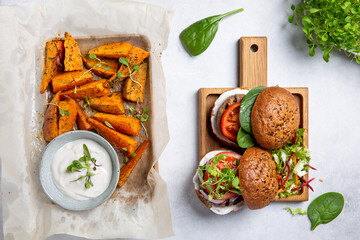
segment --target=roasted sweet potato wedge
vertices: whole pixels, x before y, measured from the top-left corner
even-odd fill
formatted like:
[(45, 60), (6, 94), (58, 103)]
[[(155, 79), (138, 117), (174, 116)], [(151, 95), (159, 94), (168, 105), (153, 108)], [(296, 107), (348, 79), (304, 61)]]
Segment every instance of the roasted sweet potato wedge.
[[(133, 46), (130, 51), (128, 56), (126, 58), (129, 63), (130, 66), (133, 67), (133, 65), (138, 65), (142, 63), (145, 59), (149, 57), (149, 52), (146, 51), (140, 48)], [(119, 71), (120, 72), (121, 72), (123, 76), (125, 76), (129, 75), (129, 71), (127, 66), (123, 65), (121, 65)], [(116, 81), (121, 81), (125, 79), (127, 77), (123, 77)]]
[(90, 98), (94, 98), (98, 97), (103, 96), (110, 93), (110, 89), (107, 86), (107, 82), (106, 78), (101, 80), (93, 81), (80, 86), (75, 89), (71, 89), (63, 92), (62, 95), (66, 95), (74, 99), (85, 99), (85, 97)]
[(78, 44), (74, 39), (69, 33), (65, 32), (65, 39), (64, 44), (65, 50), (64, 69), (64, 71), (71, 71), (82, 70), (83, 68), (83, 64), (80, 50)]
[(140, 120), (136, 118), (124, 115), (116, 115), (97, 112), (99, 113), (95, 113), (93, 117), (97, 120), (98, 120), (104, 123), (107, 122), (111, 124), (116, 130), (122, 133), (133, 135), (138, 135), (140, 128)]
[(118, 132), (106, 126), (102, 123), (92, 118), (88, 118), (88, 122), (93, 126), (96, 131), (111, 143), (114, 147), (120, 151), (124, 152), (126, 154), (131, 154), (135, 152), (137, 145), (137, 141), (126, 135)]
[(60, 96), (61, 92), (58, 92), (53, 98), (49, 104), (47, 108), (44, 116), (43, 133), (43, 134), (45, 141), (50, 142), (51, 140), (59, 135), (59, 131), (58, 120), (59, 110), (57, 104), (58, 104), (60, 100)]
[(91, 124), (87, 121), (88, 117), (87, 115), (81, 106), (77, 103), (76, 102), (77, 115), (76, 120), (77, 126), (79, 130), (88, 130), (88, 131), (92, 129), (92, 128)]
[(146, 82), (147, 72), (147, 63), (144, 63), (140, 65), (139, 70), (138, 70), (132, 75), (132, 79), (128, 77), (124, 82), (123, 89), (123, 97), (128, 100), (135, 102), (143, 103), (144, 99), (145, 86)]
[(59, 72), (63, 70), (64, 50), (64, 42), (61, 40), (51, 40), (53, 41), (48, 41), (46, 44), (46, 53), (45, 64), (44, 66), (42, 79), (40, 89), (40, 93), (43, 94), (47, 88), (53, 77)]
[[(103, 58), (98, 58), (101, 60), (101, 64), (98, 60), (89, 58), (89, 55), (84, 55), (83, 53), (82, 58), (83, 56), (83, 61), (86, 67), (90, 69), (97, 75), (105, 78), (109, 78), (113, 76), (117, 71), (119, 67), (119, 62), (117, 59)], [(98, 65), (95, 65), (100, 63), (102, 67), (96, 66)]]
[(132, 45), (128, 43), (124, 42), (120, 42), (118, 43), (114, 43), (105, 45), (92, 49), (87, 53), (91, 54), (95, 54), (98, 57), (115, 58), (126, 57), (129, 53), (132, 47)]
[(53, 92), (55, 93), (61, 90), (63, 91), (71, 89), (75, 87), (75, 86), (79, 86), (89, 82), (93, 80), (94, 76), (92, 75), (91, 71), (84, 69), (80, 71), (64, 72), (57, 74), (52, 80), (52, 84)]
[(123, 103), (123, 99), (121, 93), (110, 93), (106, 95), (96, 98), (92, 98), (90, 101), (90, 107), (98, 111), (107, 113), (118, 114), (124, 114), (125, 112), (124, 106)]
[(139, 161), (141, 157), (145, 151), (149, 144), (149, 141), (145, 141), (147, 140), (143, 141), (135, 152), (135, 156), (130, 158), (129, 162), (120, 169), (120, 174), (118, 184), (119, 187), (122, 187)]
[(74, 99), (69, 98), (67, 99), (59, 102), (59, 104), (60, 108), (64, 111), (67, 111), (66, 114), (60, 114), (59, 121), (59, 135), (60, 135), (66, 132), (71, 131), (75, 123), (77, 115), (76, 103)]

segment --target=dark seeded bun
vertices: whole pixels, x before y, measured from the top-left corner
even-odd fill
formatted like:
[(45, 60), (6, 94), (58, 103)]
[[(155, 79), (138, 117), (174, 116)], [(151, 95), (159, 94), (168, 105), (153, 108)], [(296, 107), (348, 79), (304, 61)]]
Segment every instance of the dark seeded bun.
[(300, 118), (299, 106), (295, 98), (290, 92), (283, 88), (277, 87), (268, 87), (260, 93), (256, 100), (251, 113), (251, 121), (252, 131), (257, 142), (263, 148), (271, 150), (278, 149), (282, 147), (291, 140), (299, 126)]
[(270, 153), (267, 151), (257, 147), (251, 147), (253, 148), (248, 148), (240, 159), (239, 164), (239, 171), (240, 187), (243, 191), (241, 192), (245, 202), (249, 209), (259, 209), (264, 207), (270, 204), (270, 203), (275, 197), (278, 190), (278, 184), (276, 170), (276, 165)]

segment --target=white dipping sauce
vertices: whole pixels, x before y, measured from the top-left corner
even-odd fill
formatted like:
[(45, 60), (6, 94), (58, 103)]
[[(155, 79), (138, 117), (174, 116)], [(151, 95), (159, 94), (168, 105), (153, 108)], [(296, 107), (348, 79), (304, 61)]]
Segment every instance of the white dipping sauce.
[[(66, 144), (55, 153), (52, 163), (52, 171), (53, 179), (57, 187), (65, 194), (77, 200), (86, 200), (90, 198), (97, 197), (105, 191), (109, 185), (112, 175), (112, 163), (108, 152), (100, 145), (92, 140), (84, 139), (80, 139)], [(94, 165), (91, 161), (91, 172), (96, 175), (90, 177), (93, 184), (90, 188), (85, 188), (85, 180), (84, 178), (77, 181), (73, 181), (86, 174), (87, 169), (81, 169), (80, 172), (75, 171), (73, 172), (67, 172), (67, 167), (72, 164), (72, 160), (77, 160), (84, 155), (83, 144), (86, 144), (90, 153), (91, 157), (96, 159), (96, 164), (101, 166), (96, 167), (95, 172), (93, 169)]]

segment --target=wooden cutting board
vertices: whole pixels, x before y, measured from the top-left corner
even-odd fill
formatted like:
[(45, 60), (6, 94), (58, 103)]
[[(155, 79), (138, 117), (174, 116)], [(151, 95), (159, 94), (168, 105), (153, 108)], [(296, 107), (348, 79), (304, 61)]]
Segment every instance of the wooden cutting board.
[[(239, 87), (242, 89), (250, 89), (261, 85), (263, 86), (267, 86), (267, 37), (242, 37), (239, 41)], [(217, 98), (224, 92), (235, 88), (201, 88), (199, 91), (199, 125), (200, 129), (199, 138), (199, 160), (207, 153), (213, 150), (226, 149), (227, 147), (219, 142), (214, 134), (212, 133), (210, 119), (212, 107)], [(300, 107), (300, 128), (305, 128), (306, 130), (304, 135), (306, 146), (308, 146), (308, 88), (285, 88), (294, 95), (298, 102)], [(307, 201), (309, 193), (306, 186), (301, 193), (297, 195), (293, 195), (287, 198), (276, 198), (275, 201)], [(307, 181), (309, 178), (308, 173), (305, 177)]]

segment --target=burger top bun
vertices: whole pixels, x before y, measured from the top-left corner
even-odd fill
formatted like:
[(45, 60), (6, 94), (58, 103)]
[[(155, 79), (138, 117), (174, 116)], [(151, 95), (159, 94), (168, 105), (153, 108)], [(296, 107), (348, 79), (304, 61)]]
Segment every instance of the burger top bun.
[(239, 174), (240, 186), (245, 203), (249, 209), (259, 209), (264, 207), (270, 204), (270, 203), (275, 197), (278, 190), (278, 184), (276, 170), (276, 165), (270, 153), (267, 151), (257, 147), (248, 148), (240, 159), (239, 164)]
[(291, 140), (299, 126), (300, 120), (299, 106), (294, 96), (290, 92), (283, 88), (279, 87), (268, 87), (261, 92), (257, 98), (251, 112), (251, 121), (252, 131), (257, 142), (263, 148), (271, 150), (278, 149), (282, 147)]

